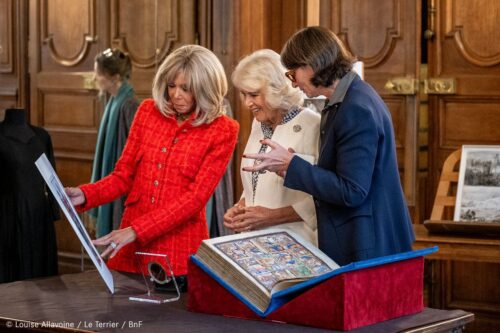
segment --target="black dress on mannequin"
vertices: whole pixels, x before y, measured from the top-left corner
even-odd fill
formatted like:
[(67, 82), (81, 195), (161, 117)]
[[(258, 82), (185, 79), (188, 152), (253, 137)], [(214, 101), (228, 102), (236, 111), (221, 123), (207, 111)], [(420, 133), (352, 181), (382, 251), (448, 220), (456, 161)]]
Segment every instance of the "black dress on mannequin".
[(34, 163), (41, 154), (45, 153), (54, 167), (54, 158), (50, 136), (44, 129), (29, 125), (26, 120), (26, 112), (22, 109), (7, 109), (4, 121), (0, 123), (0, 282), (7, 282), (57, 274), (57, 250), (54, 223), (59, 217), (59, 210), (55, 199), (49, 194), (44, 181)]

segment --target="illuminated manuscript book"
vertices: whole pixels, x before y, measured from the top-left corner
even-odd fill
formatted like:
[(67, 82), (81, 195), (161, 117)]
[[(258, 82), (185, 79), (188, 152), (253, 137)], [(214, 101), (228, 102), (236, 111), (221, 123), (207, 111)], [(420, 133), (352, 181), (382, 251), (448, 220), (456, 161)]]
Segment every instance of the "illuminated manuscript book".
[(191, 256), (188, 266), (189, 290), (187, 307), (191, 311), (257, 320), (265, 320), (339, 330), (349, 330), (386, 320), (420, 312), (423, 308), (423, 282), (424, 256), (437, 251), (437, 247), (416, 250), (353, 262), (340, 267), (317, 248), (288, 231), (269, 230), (226, 236), (204, 241), (195, 255)]
[(258, 231), (220, 237), (203, 241), (194, 258), (208, 268), (220, 279), (226, 283), (245, 299), (262, 312), (267, 309), (273, 294), (304, 281), (323, 275), (340, 267), (316, 247), (290, 231), (277, 229), (269, 229)]

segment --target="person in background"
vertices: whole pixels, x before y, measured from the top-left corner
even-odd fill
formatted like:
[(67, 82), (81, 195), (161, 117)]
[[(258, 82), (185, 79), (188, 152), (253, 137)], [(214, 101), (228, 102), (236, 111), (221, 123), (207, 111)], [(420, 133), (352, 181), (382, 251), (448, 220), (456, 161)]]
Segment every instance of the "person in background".
[(205, 211), (205, 205), (223, 174), (236, 144), (239, 126), (237, 122), (224, 115), (225, 111), (223, 99), (227, 91), (227, 82), (223, 66), (214, 54), (206, 48), (195, 45), (186, 45), (175, 50), (164, 60), (154, 78), (152, 95), (153, 99), (144, 99), (137, 112), (124, 151), (112, 173), (96, 183), (86, 184), (76, 188), (67, 188), (66, 192), (79, 211), (84, 211), (111, 201), (124, 194), (128, 194), (120, 228), (94, 241), (96, 245), (107, 246), (101, 256), (110, 256), (108, 266), (113, 269), (129, 272), (141, 272), (141, 268), (136, 265), (135, 251), (167, 254), (175, 275), (185, 279), (189, 254), (194, 254), (202, 240), (208, 238)]
[[(112, 172), (118, 159), (122, 153), (138, 104), (133, 88), (129, 82), (132, 67), (130, 57), (118, 49), (108, 49), (95, 56), (94, 70), (96, 82), (102, 94), (107, 94), (111, 96), (107, 104), (100, 124), (95, 152), (91, 182), (95, 182), (103, 178)], [(102, 236), (119, 227), (121, 220), (125, 198), (121, 197), (111, 203), (95, 208), (88, 213), (96, 219), (96, 236)]]
[(288, 70), (287, 77), (309, 97), (326, 96), (328, 100), (322, 114), (320, 129), (320, 151), (318, 163), (314, 165), (275, 142), (268, 139), (262, 141), (273, 149), (267, 153), (243, 155), (259, 162), (243, 169), (252, 172), (264, 170), (275, 172), (284, 177), (284, 186), (311, 194), (314, 198), (318, 220), (319, 248), (339, 264), (344, 265), (352, 262), (411, 250), (414, 237), (412, 225), (399, 178), (394, 132), (389, 110), (375, 90), (352, 71), (353, 57), (334, 33), (324, 27), (309, 27), (295, 33), (286, 43), (281, 54), (281, 61)]
[[(284, 75), (286, 69), (281, 65), (279, 54), (271, 50), (265, 49), (255, 52), (241, 60), (232, 75), (233, 84), (239, 89), (243, 103), (254, 117), (251, 133), (248, 139), (244, 154), (269, 151), (268, 145), (260, 143), (262, 139), (272, 139), (288, 146), (290, 150), (312, 163), (317, 162), (320, 115), (310, 109), (301, 107), (303, 100), (303, 94), (291, 85)], [(243, 193), (238, 203), (227, 211), (224, 217), (225, 226), (237, 232), (275, 227), (294, 231), (308, 241), (317, 245), (316, 226), (316, 213), (311, 195), (284, 187), (282, 178), (273, 173), (251, 172), (253, 173), (242, 173)], [(253, 160), (243, 159), (241, 166), (250, 166)]]

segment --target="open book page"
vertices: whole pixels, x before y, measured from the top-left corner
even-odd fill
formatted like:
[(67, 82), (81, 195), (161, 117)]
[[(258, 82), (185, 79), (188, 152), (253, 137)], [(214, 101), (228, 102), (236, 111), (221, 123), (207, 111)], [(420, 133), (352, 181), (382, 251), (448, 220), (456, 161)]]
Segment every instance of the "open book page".
[(336, 263), (314, 246), (292, 232), (278, 229), (268, 229), (262, 231), (250, 232), (236, 235), (226, 236), (204, 241), (216, 252), (223, 256), (227, 262), (257, 284), (261, 290), (265, 291), (268, 295), (296, 283), (331, 271), (339, 267)]

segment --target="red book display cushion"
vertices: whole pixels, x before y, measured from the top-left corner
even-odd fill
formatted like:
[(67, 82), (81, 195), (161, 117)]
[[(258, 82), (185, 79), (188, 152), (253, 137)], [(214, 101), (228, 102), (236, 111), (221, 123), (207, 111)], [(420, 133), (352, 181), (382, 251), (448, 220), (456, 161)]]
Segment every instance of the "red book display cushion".
[(409, 259), (347, 272), (332, 277), (327, 280), (303, 290), (299, 290), (296, 294), (291, 296), (289, 301), (265, 317), (261, 317), (255, 313), (246, 305), (199, 267), (190, 259), (188, 267), (189, 280), (188, 309), (192, 311), (249, 319), (278, 321), (287, 323), (340, 330), (349, 330), (394, 318), (419, 312), (423, 310), (423, 270), (424, 256)]

